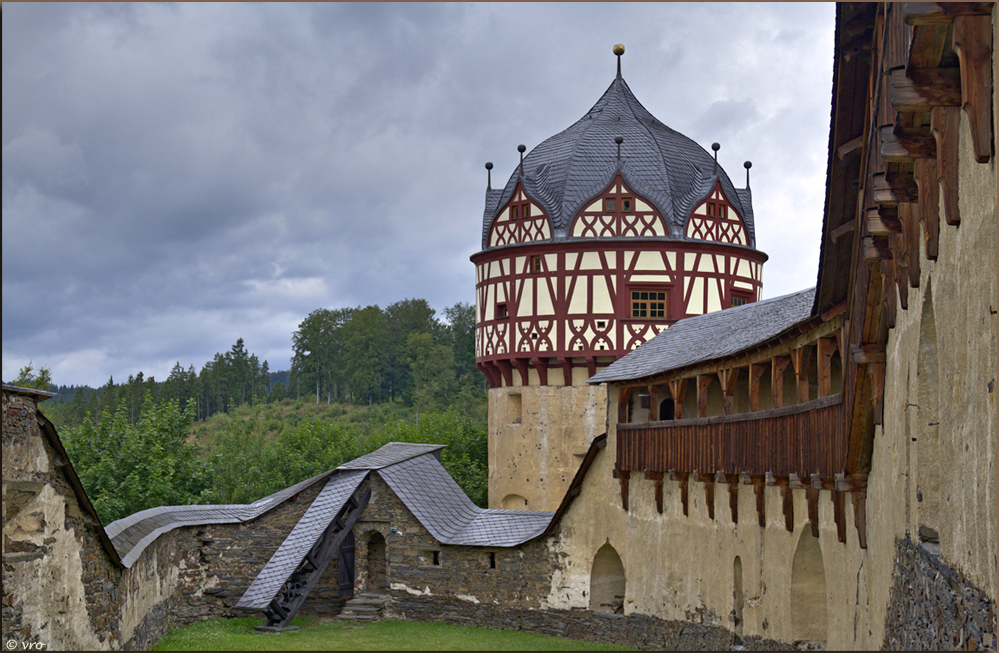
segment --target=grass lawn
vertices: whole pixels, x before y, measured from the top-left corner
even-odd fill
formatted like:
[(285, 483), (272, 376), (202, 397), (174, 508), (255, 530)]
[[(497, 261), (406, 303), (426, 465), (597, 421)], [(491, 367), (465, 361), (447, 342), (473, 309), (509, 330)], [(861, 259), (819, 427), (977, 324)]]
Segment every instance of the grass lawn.
[(631, 650), (624, 647), (554, 638), (526, 632), (438, 623), (385, 620), (368, 624), (337, 622), (321, 623), (305, 617), (296, 617), (292, 623), (301, 629), (280, 633), (258, 632), (252, 626), (263, 624), (265, 620), (257, 616), (237, 619), (215, 619), (176, 629), (160, 640), (154, 650), (159, 651), (188, 650), (250, 650), (263, 651), (292, 650), (505, 650), (513, 651), (534, 650)]

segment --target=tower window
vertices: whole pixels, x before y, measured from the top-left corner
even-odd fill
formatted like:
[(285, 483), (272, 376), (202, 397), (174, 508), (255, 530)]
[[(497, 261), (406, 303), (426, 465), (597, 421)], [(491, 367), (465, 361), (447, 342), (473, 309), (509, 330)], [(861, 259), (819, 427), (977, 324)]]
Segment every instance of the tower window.
[(746, 292), (740, 292), (733, 289), (731, 293), (730, 307), (741, 306), (752, 302), (752, 298), (750, 294)]
[(613, 198), (604, 198), (604, 212), (616, 212), (616, 200)]
[(520, 205), (510, 205), (510, 220), (517, 220), (520, 216)]
[(540, 273), (542, 270), (542, 257), (539, 255), (535, 255), (531, 257), (531, 272), (536, 273)]
[(631, 293), (631, 318), (661, 319), (666, 317), (667, 291), (641, 291), (633, 290)]
[(624, 197), (626, 198), (622, 198), (622, 211), (629, 212), (633, 210), (633, 199), (629, 197)]
[(526, 218), (530, 217), (531, 213), (531, 206), (529, 203), (525, 203), (522, 207), (521, 212), (521, 217)]
[(509, 317), (508, 309), (506, 302), (502, 303), (498, 303), (496, 306), (496, 319), (501, 319)]

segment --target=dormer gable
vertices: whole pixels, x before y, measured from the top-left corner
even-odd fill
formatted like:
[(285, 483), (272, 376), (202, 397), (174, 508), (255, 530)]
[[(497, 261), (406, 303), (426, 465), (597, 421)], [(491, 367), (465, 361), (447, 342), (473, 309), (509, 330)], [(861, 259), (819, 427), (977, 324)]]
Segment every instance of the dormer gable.
[(648, 200), (633, 192), (619, 171), (607, 188), (589, 202), (576, 214), (569, 232), (570, 237), (586, 238), (655, 237), (669, 237), (669, 231), (661, 214)]
[(684, 236), (689, 239), (702, 240), (749, 246), (748, 233), (743, 218), (725, 195), (720, 182), (716, 182), (707, 197), (695, 206), (687, 220), (684, 230)]
[(511, 197), (496, 216), (489, 234), (488, 247), (494, 247), (547, 240), (553, 236), (549, 219), (541, 205), (528, 196), (519, 180)]

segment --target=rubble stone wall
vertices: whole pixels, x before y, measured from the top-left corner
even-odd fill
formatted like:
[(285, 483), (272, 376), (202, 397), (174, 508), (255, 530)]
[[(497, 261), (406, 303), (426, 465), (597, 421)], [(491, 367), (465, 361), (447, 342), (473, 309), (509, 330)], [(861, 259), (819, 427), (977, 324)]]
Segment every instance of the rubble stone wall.
[(997, 642), (994, 626), (996, 622), (995, 605), (984, 592), (941, 560), (938, 546), (924, 543), (915, 545), (908, 536), (897, 543), (897, 554), (890, 593), (883, 650), (929, 650), (941, 647), (970, 650), (995, 650)]

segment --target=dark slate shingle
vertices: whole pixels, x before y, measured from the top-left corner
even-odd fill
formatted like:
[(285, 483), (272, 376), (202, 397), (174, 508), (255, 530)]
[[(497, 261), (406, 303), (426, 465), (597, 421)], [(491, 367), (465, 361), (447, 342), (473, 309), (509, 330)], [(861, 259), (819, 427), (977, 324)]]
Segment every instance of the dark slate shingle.
[(637, 379), (665, 372), (670, 370), (727, 356), (761, 343), (810, 318), (815, 289), (811, 288), (796, 293), (683, 319), (626, 355), (589, 379), (588, 383), (597, 383)]
[(611, 182), (618, 169), (616, 136), (622, 136), (620, 167), (623, 177), (633, 191), (651, 201), (664, 217), (674, 238), (683, 238), (684, 221), (695, 205), (706, 197), (716, 182), (720, 182), (724, 193), (746, 222), (750, 246), (755, 247), (755, 229), (749, 189), (736, 189), (727, 174), (708, 152), (694, 141), (658, 121), (636, 98), (623, 78), (618, 77), (586, 115), (566, 129), (542, 142), (524, 156), (522, 176), (518, 166), (502, 190), (487, 190), (481, 246), (487, 250), (489, 233), (498, 211), (510, 200), (519, 179), (529, 195), (539, 202), (552, 223), (554, 240), (566, 239), (574, 216)]

